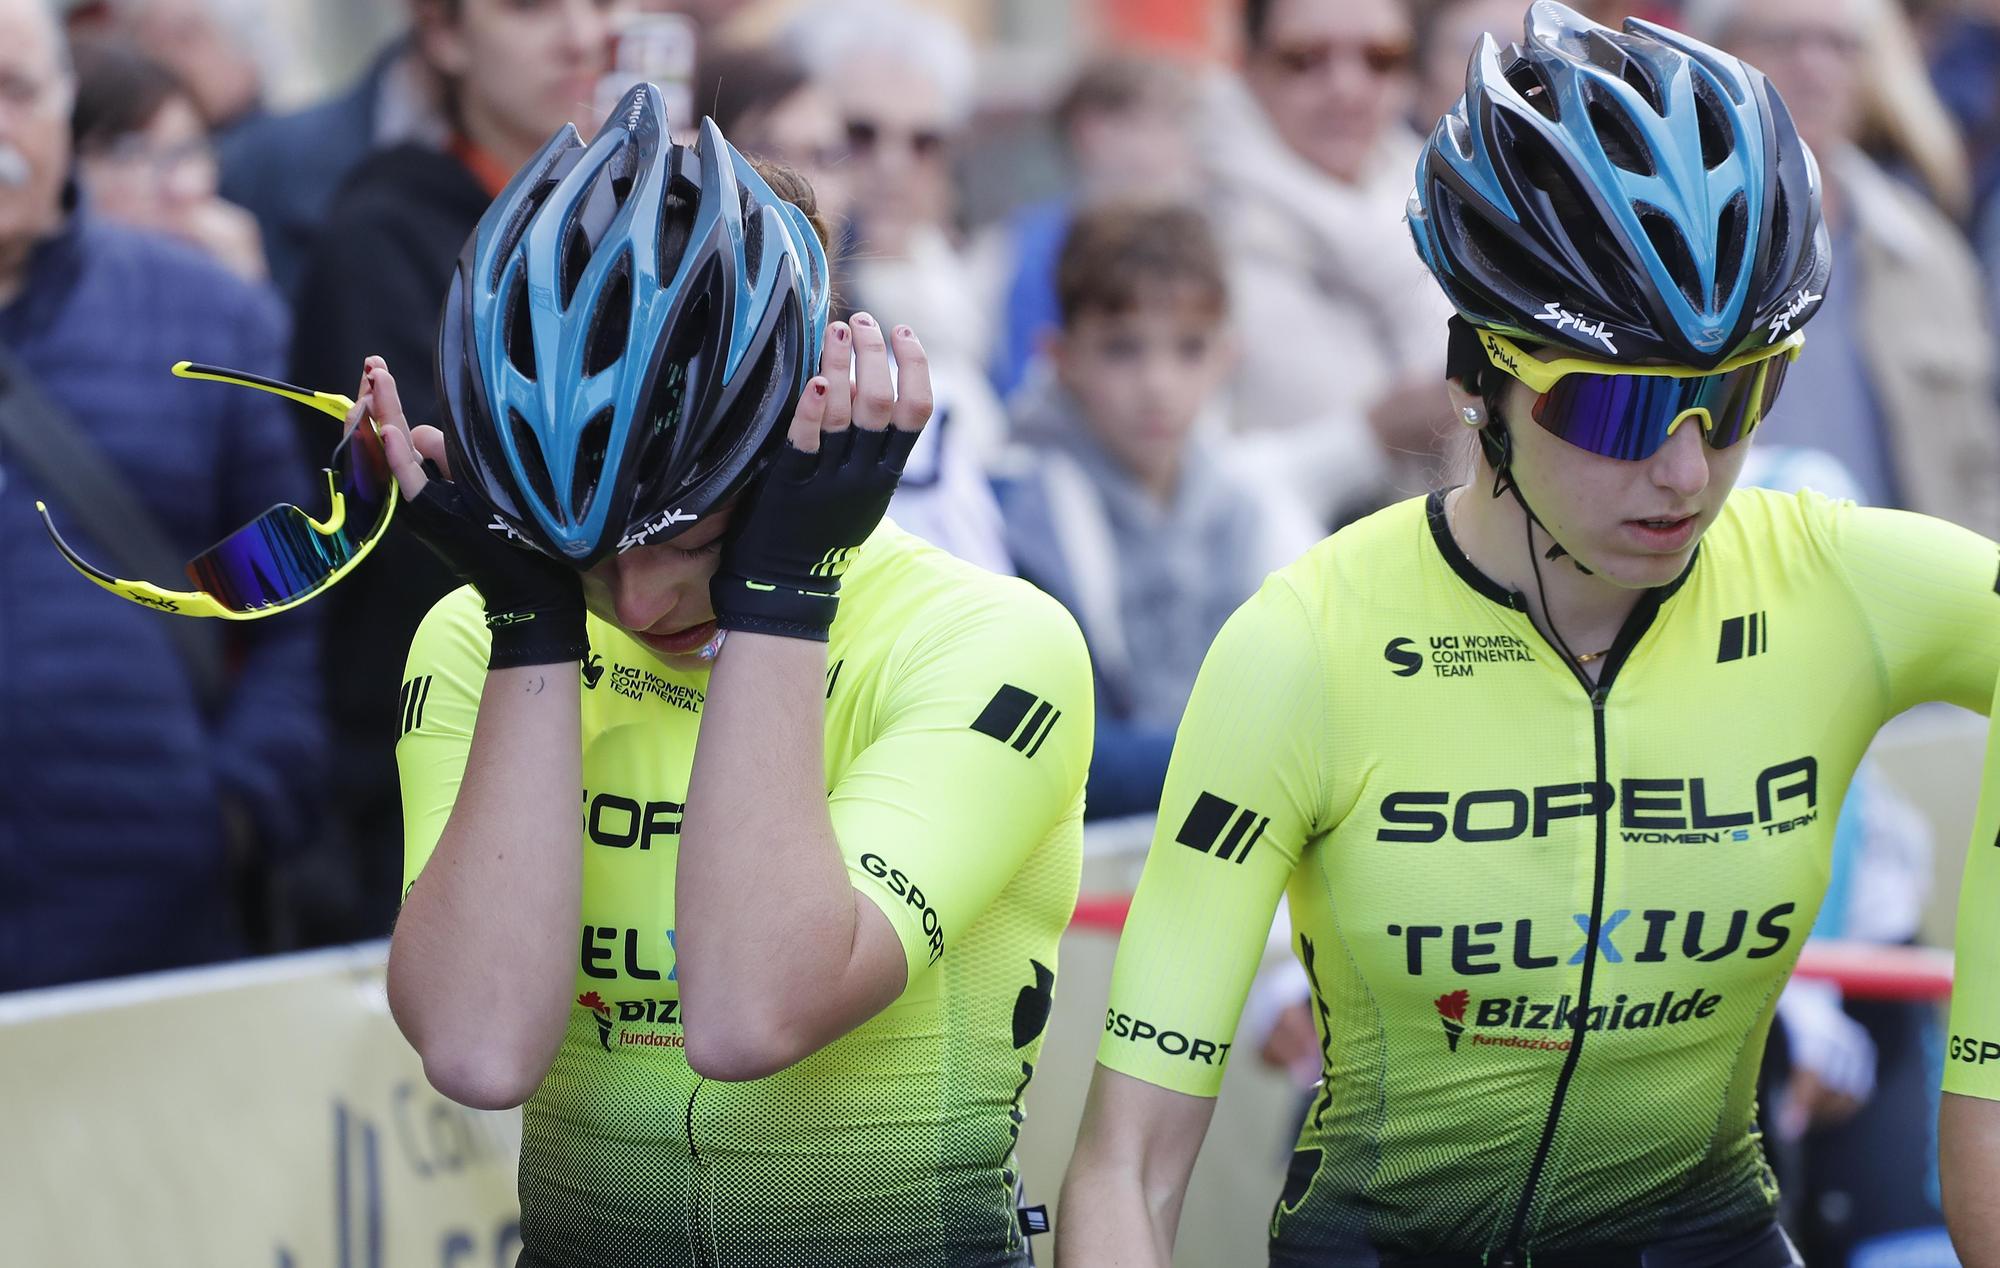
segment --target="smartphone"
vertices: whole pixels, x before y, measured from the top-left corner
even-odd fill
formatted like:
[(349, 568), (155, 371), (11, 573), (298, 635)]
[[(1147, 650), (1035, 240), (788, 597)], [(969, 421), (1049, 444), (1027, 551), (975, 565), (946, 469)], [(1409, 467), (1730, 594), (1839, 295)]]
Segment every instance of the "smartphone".
[(660, 89), (670, 127), (677, 136), (692, 134), (699, 121), (694, 108), (694, 80), (698, 31), (688, 16), (668, 10), (656, 0), (625, 4), (615, 19), (613, 66), (598, 85), (598, 115), (608, 115), (625, 93), (639, 82), (650, 82)]

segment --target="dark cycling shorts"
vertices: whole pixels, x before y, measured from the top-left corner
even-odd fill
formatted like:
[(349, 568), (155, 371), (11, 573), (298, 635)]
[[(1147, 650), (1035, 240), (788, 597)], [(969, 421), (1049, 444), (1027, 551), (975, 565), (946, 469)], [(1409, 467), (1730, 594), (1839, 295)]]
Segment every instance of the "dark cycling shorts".
[(1270, 1261), (1271, 1268), (1803, 1268), (1804, 1262), (1776, 1223), (1746, 1232), (1669, 1240), (1644, 1246), (1609, 1246), (1530, 1254), (1513, 1260), (1494, 1258), (1483, 1261), (1477, 1256), (1409, 1254), (1388, 1250), (1365, 1252), (1363, 1259), (1344, 1252), (1323, 1258), (1273, 1246)]

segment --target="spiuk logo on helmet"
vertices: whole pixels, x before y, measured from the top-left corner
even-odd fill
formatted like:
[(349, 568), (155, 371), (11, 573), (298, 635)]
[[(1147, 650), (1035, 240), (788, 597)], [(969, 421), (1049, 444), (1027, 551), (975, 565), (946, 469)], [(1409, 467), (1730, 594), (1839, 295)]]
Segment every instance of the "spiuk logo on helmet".
[(1766, 346), (1808, 320), (1824, 295), (1831, 264), (1818, 169), (1784, 104), (1761, 72), (1732, 56), (1666, 28), (1631, 18), (1614, 31), (1553, 0), (1537, 0), (1527, 12), (1522, 41), (1507, 48), (1484, 36), (1468, 63), (1464, 95), (1434, 128), (1417, 166), (1407, 219), (1416, 249), (1461, 317), (1475, 327), (1541, 332), (1546, 341), (1584, 355), (1712, 370), (1733, 356)]

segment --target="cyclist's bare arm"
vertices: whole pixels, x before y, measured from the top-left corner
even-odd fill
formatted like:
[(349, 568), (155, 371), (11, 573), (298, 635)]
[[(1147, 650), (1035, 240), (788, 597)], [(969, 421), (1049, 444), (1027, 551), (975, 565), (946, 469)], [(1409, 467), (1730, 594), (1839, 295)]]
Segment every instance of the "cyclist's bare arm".
[(1172, 1262), (1173, 1244), (1189, 1180), (1216, 1101), (1162, 1088), (1099, 1065), (1095, 1070), (1078, 1138), (1061, 1194), (1057, 1248), (1060, 1261), (1110, 1268), (1167, 1268)]
[[(487, 673), (457, 799), (433, 854), (407, 895), (391, 944), (388, 987), (392, 1012), (440, 1093), (479, 1108), (510, 1108), (528, 1099), (554, 1060), (569, 1014), (580, 912), (582, 826), (575, 799), (581, 786), (580, 683), (574, 667), (541, 664)], [(425, 481), (420, 459), (429, 458), (447, 473), (441, 434), (433, 427), (409, 428), (387, 367), (378, 367), (356, 399), (382, 426), (389, 460), (405, 496), (414, 496)]]
[(1945, 1092), (1941, 1099), (1939, 1122), (1941, 1188), (1947, 1223), (1963, 1268), (2000, 1268), (2000, 1101)]

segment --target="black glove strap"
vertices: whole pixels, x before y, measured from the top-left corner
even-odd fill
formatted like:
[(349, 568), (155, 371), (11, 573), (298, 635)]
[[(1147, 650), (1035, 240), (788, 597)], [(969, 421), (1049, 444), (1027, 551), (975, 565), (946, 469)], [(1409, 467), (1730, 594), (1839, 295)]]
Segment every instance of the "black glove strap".
[(480, 591), (492, 640), (489, 668), (496, 669), (583, 660), (589, 652), (580, 578), (574, 570), (525, 546), (515, 544), (501, 531), (494, 529), (455, 483), (432, 478), (415, 498), (406, 502), (400, 518), (458, 577)]
[(721, 569), (711, 583), (711, 600), (721, 628), (825, 641), (837, 608), (840, 579), (858, 549), (882, 519), (918, 433), (891, 428), (876, 430), (853, 427), (822, 437), (822, 450), (809, 454), (787, 443), (732, 529)]

